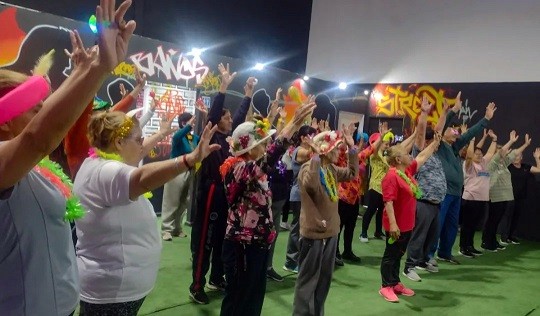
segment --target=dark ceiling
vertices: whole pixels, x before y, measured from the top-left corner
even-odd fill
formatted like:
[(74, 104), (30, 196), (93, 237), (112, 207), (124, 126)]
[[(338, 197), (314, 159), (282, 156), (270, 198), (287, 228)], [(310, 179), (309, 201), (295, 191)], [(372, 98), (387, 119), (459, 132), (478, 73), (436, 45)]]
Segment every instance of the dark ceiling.
[[(204, 1), (186, 0), (133, 0), (133, 4), (128, 13), (128, 18), (135, 18), (138, 24), (135, 34), (175, 43), (186, 50), (195, 47), (212, 47), (210, 51), (216, 54), (258, 62), (274, 61), (273, 66), (301, 74), (305, 72), (309, 34), (312, 0), (208, 0)], [(2, 1), (86, 22), (95, 9), (99, 0), (56, 0), (52, 1), (34, 0), (2, 0)]]

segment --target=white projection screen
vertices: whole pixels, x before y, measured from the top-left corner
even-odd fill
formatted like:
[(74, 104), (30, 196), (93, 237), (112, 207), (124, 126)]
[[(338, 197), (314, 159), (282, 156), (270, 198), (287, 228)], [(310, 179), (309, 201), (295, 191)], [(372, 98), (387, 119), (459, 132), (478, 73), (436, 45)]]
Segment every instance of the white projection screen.
[(463, 82), (517, 82), (540, 81), (540, 0), (408, 0), (313, 0), (311, 25), (306, 75), (336, 82), (358, 83)]

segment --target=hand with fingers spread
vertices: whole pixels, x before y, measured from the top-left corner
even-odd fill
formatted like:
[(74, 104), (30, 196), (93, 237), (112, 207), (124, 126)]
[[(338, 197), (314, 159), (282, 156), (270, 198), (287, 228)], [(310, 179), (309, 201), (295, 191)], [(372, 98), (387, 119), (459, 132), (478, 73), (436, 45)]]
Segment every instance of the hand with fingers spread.
[(281, 93), (282, 89), (280, 88), (279, 87), (276, 93), (276, 97), (272, 104), (271, 104), (268, 116), (271, 118), (275, 118), (278, 114), (280, 110), (279, 103), (280, 105)]
[[(352, 136), (354, 132), (355, 128), (354, 123), (351, 123), (348, 127), (344, 124), (342, 124), (342, 127), (343, 137), (348, 147), (351, 148), (354, 146), (354, 141)], [(352, 124), (352, 128), (351, 126)]]
[(317, 130), (319, 126), (318, 127), (318, 122), (316, 118), (314, 116), (311, 121), (311, 127)]
[(534, 152), (533, 151), (533, 156), (535, 159), (536, 160), (540, 160), (540, 148), (536, 148)]
[(220, 144), (210, 144), (211, 139), (217, 130), (217, 124), (213, 128), (211, 123), (209, 122), (205, 127), (200, 137), (198, 145), (193, 152), (189, 154), (193, 161), (193, 165), (198, 162), (200, 162), (204, 159), (211, 153), (221, 148)]
[(458, 113), (461, 111), (462, 106), (461, 95), (461, 90), (456, 97), (454, 106), (452, 107), (452, 111), (457, 114)]
[(120, 83), (119, 88), (121, 96), (122, 99), (126, 97), (129, 93), (129, 92), (125, 87), (123, 83)]
[(495, 103), (491, 102), (490, 102), (486, 108), (485, 117), (487, 120), (491, 120), (493, 117), (494, 113), (496, 110), (497, 109)]
[(490, 129), (489, 131), (488, 129), (487, 135), (493, 140), (491, 141), (495, 141), (496, 143), (497, 139), (497, 135), (494, 132), (494, 131)]
[(525, 145), (528, 146), (531, 144), (532, 140), (529, 135), (530, 134), (525, 134)]
[(228, 63), (226, 67), (221, 63), (218, 65), (218, 69), (220, 73), (221, 81), (220, 90), (218, 90), (222, 93), (225, 93), (228, 87), (232, 81), (233, 81), (237, 74), (236, 72), (232, 73), (231, 75)]
[(284, 138), (289, 139), (302, 125), (308, 115), (310, 115), (316, 107), (313, 97), (307, 100), (309, 101), (297, 108), (294, 115), (292, 119), (283, 129), (279, 136)]
[(72, 49), (70, 53), (66, 48), (64, 51), (66, 55), (71, 61), (73, 66), (73, 70), (80, 68), (84, 69), (90, 67), (91, 64), (97, 61), (99, 49), (97, 45), (90, 48), (85, 48), (79, 33), (75, 30), (70, 32), (70, 38)]
[(99, 57), (98, 66), (107, 72), (111, 71), (121, 62), (125, 59), (127, 52), (129, 42), (136, 26), (136, 22), (132, 20), (128, 22), (124, 21), (124, 16), (133, 1), (126, 0), (115, 10), (115, 0), (101, 0), (96, 10), (98, 33)]
[(512, 130), (510, 133), (509, 138), (510, 136), (509, 142), (514, 143), (518, 140), (519, 136), (517, 134), (515, 130)]
[(202, 113), (204, 115), (208, 114), (208, 110), (207, 110), (206, 106), (203, 101), (202, 98), (198, 98), (196, 102), (196, 106), (195, 109)]
[(422, 99), (421, 108), (421, 112), (424, 113), (429, 114), (431, 111), (433, 104), (431, 104), (428, 100), (426, 93), (424, 93)]
[(160, 123), (160, 127), (159, 132), (163, 135), (161, 136), (165, 137), (175, 131), (172, 127), (172, 123), (177, 115), (176, 114), (172, 115), (167, 115), (165, 112), (162, 116)]

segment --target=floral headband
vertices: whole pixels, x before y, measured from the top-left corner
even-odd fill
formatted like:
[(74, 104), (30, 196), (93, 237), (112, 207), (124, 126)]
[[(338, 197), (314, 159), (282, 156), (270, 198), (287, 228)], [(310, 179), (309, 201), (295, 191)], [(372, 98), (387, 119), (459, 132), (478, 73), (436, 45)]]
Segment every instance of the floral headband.
[(0, 125), (10, 121), (33, 108), (46, 98), (50, 92), (50, 87), (44, 76), (31, 76), (22, 84), (10, 90), (4, 89), (9, 91), (0, 98)]

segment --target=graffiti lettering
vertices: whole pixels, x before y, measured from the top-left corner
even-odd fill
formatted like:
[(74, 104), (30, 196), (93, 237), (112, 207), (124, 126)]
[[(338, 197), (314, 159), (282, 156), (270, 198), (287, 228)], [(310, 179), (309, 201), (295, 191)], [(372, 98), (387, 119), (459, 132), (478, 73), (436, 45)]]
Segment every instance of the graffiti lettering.
[(112, 72), (113, 75), (118, 76), (124, 76), (133, 80), (135, 80), (135, 69), (136, 69), (134, 65), (128, 64), (125, 62), (121, 62)]
[(471, 121), (473, 117), (477, 112), (477, 110), (475, 110), (471, 112), (471, 108), (468, 105), (468, 100), (466, 100), (464, 106), (463, 104), (459, 114), (458, 113), (458, 117), (462, 119), (462, 123), (465, 124), (470, 121)]
[[(156, 54), (142, 52), (131, 55), (130, 60), (143, 72), (150, 76), (162, 74), (169, 80), (175, 79), (176, 81), (185, 80), (196, 79), (196, 82), (202, 82), (208, 73), (209, 69), (199, 56), (194, 56), (191, 61), (186, 57), (183, 54), (177, 55), (178, 51), (171, 49), (165, 52), (162, 46), (158, 46)], [(176, 64), (173, 60), (173, 57), (177, 58)]]

